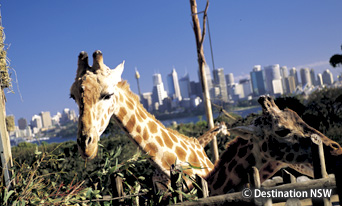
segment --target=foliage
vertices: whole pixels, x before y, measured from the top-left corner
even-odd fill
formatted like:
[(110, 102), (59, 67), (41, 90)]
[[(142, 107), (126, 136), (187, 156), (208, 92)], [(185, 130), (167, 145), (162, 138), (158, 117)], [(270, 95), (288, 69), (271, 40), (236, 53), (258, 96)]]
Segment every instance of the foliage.
[(336, 54), (332, 56), (329, 61), (330, 65), (335, 68), (335, 67), (340, 66), (342, 65), (342, 55), (338, 54)]

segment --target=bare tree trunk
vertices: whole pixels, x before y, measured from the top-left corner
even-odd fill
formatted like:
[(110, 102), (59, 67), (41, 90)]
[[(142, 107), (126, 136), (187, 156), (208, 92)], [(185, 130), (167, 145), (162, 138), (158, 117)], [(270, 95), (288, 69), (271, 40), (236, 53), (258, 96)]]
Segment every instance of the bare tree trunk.
[[(202, 87), (204, 102), (206, 110), (206, 115), (209, 128), (210, 129), (214, 128), (214, 124), (210, 98), (207, 81), (204, 67), (205, 67), (206, 63), (203, 50), (203, 44), (206, 28), (206, 22), (207, 12), (209, 4), (209, 0), (207, 2), (203, 17), (203, 31), (201, 32), (200, 24), (199, 22), (197, 8), (196, 0), (190, 0), (192, 20), (193, 22), (193, 29), (195, 34), (197, 50), (198, 61), (200, 73), (201, 78), (200, 79)], [(215, 136), (212, 141), (212, 150), (214, 162), (216, 162), (219, 158), (217, 143), (217, 140)]]

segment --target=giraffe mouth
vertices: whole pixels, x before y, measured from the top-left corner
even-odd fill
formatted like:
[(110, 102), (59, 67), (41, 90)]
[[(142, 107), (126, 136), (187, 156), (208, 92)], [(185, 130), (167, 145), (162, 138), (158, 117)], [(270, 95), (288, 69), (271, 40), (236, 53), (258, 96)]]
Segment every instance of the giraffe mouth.
[(98, 150), (98, 146), (97, 143), (94, 143), (90, 144), (85, 147), (83, 147), (79, 145), (78, 146), (79, 151), (83, 159), (90, 160), (94, 159), (97, 155)]

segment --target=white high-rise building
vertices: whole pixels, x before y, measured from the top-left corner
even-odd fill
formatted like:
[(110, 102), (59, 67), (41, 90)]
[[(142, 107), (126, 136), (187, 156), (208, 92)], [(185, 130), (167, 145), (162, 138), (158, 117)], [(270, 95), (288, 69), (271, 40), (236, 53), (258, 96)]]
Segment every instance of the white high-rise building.
[(176, 71), (174, 67), (172, 71), (169, 75), (168, 73), (167, 80), (168, 88), (169, 92), (169, 96), (173, 98), (174, 99), (178, 99), (176, 100), (181, 101), (182, 99), (179, 85), (178, 76)]
[(268, 93), (272, 94), (273, 95), (279, 95), (283, 94), (283, 89), (280, 72), (279, 64), (274, 64), (276, 65), (272, 65), (264, 67), (265, 76), (266, 80), (266, 85)]
[(282, 79), (282, 83), (283, 91), (284, 93), (288, 93), (286, 85), (286, 79), (288, 76), (288, 71), (287, 66), (283, 66), (281, 67), (280, 68), (280, 74)]
[(312, 85), (310, 72), (309, 68), (303, 68), (300, 70), (301, 78), (301, 82), (303, 87), (307, 86), (311, 86)]
[(223, 101), (223, 102), (227, 102), (228, 101), (227, 86), (223, 68), (219, 68), (214, 70), (215, 84), (215, 86), (219, 87), (220, 90), (219, 95), (219, 99)]
[(43, 112), (43, 110), (40, 114), (42, 121), (43, 127), (46, 128), (50, 127), (52, 126), (52, 122), (50, 113), (49, 111)]
[(317, 74), (317, 81), (316, 82), (317, 86), (323, 86), (323, 81), (322, 74), (318, 73), (320, 74)]
[(37, 115), (34, 115), (31, 120), (31, 127), (33, 128), (37, 128), (38, 130), (42, 128), (42, 120), (41, 116)]
[(293, 76), (294, 77), (295, 85), (296, 88), (299, 84), (298, 76), (297, 71), (295, 67), (294, 67), (290, 69), (290, 75), (288, 76)]
[(233, 73), (227, 73), (229, 74), (225, 75), (226, 80), (226, 84), (229, 85), (235, 84), (234, 83), (234, 77)]
[(154, 83), (152, 95), (152, 100), (153, 104), (157, 102), (160, 106), (161, 105), (163, 104), (163, 100), (167, 97), (167, 93), (164, 88), (164, 83), (163, 85), (161, 74), (157, 73), (153, 75), (153, 83)]
[(322, 75), (323, 83), (323, 84), (328, 85), (332, 85), (334, 83), (333, 76), (329, 69), (328, 69), (324, 71)]
[(313, 86), (317, 85), (315, 72), (314, 69), (311, 69), (310, 72), (310, 77), (312, 85), (315, 85)]

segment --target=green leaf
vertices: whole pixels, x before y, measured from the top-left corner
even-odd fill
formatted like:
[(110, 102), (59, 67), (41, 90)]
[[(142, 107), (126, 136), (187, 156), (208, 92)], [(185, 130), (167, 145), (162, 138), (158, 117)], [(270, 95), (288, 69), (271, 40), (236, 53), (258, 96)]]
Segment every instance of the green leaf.
[(14, 190), (12, 190), (8, 192), (7, 193), (7, 188), (5, 191), (4, 201), (6, 204), (8, 199), (14, 192)]

